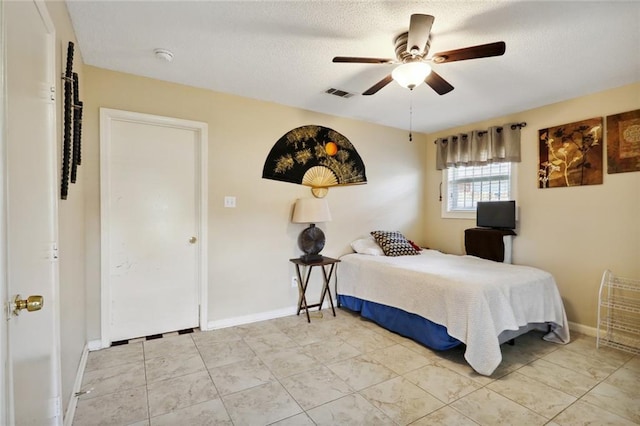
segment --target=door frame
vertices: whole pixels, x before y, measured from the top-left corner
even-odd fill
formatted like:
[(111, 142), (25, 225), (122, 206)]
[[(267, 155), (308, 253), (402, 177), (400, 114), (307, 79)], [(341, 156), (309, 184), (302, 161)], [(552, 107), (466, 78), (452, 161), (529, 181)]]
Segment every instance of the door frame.
[(13, 409), (9, 402), (10, 398), (10, 363), (8, 359), (8, 309), (4, 308), (9, 300), (7, 270), (7, 197), (6, 189), (7, 181), (7, 144), (6, 121), (7, 98), (6, 73), (6, 42), (4, 10), (4, 2), (0, 0), (0, 164), (2, 165), (0, 175), (0, 302), (3, 312), (0, 316), (0, 358), (0, 424), (8, 424), (10, 415)]
[(110, 198), (111, 192), (110, 186), (111, 168), (109, 152), (111, 144), (111, 126), (114, 121), (119, 121), (168, 127), (194, 131), (196, 135), (196, 189), (195, 193), (198, 198), (196, 209), (196, 226), (200, 238), (197, 247), (196, 279), (199, 290), (199, 325), (202, 330), (207, 329), (208, 315), (208, 246), (207, 242), (208, 200), (208, 175), (207, 171), (208, 155), (208, 123), (142, 113), (106, 108), (100, 108), (100, 173), (101, 227), (101, 344), (103, 349), (111, 345), (110, 333), (111, 311), (111, 290), (109, 273), (110, 253), (109, 239), (110, 225), (109, 211), (107, 202)]

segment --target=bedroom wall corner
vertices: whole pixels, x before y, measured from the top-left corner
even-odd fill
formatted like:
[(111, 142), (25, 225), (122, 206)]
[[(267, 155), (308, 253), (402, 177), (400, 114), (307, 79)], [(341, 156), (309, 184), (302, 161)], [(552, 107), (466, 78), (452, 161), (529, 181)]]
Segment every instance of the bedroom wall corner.
[[(69, 195), (67, 199), (58, 201), (58, 220), (59, 232), (58, 245), (59, 251), (60, 323), (62, 390), (62, 407), (66, 408), (71, 398), (75, 379), (87, 340), (87, 333), (85, 287), (85, 227), (84, 210), (86, 169), (78, 167), (77, 182), (69, 186)], [(55, 58), (56, 76), (63, 75), (63, 64), (66, 59), (67, 44), (70, 40), (76, 44), (74, 59), (74, 71), (79, 74), (80, 98), (84, 97), (84, 89), (83, 62), (65, 2), (56, 1), (46, 1), (47, 9), (56, 29), (56, 54)], [(63, 113), (64, 93), (62, 81), (59, 77), (56, 81), (56, 100), (58, 171), (61, 170), (62, 153)]]
[(518, 166), (517, 202), (519, 207), (518, 235), (513, 242), (513, 263), (532, 265), (551, 272), (555, 277), (564, 302), (569, 321), (587, 327), (596, 327), (598, 291), (603, 270), (610, 269), (620, 276), (640, 278), (640, 220), (640, 172), (606, 174), (606, 135), (604, 146), (604, 169), (603, 184), (575, 187), (539, 189), (537, 180), (538, 162), (538, 130), (594, 117), (603, 117), (640, 108), (640, 82), (582, 97), (430, 134), (426, 158), (425, 221), (425, 239), (430, 247), (449, 253), (464, 254), (464, 230), (475, 226), (474, 220), (442, 219), (438, 200), (441, 172), (435, 170), (435, 139), (442, 136), (510, 122), (528, 122), (522, 133), (522, 161)]

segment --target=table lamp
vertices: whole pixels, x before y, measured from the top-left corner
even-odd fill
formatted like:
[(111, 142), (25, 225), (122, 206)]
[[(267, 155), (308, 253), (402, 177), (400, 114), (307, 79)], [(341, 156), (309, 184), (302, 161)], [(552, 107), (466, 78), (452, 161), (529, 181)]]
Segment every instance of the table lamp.
[(307, 223), (310, 225), (301, 232), (298, 238), (298, 245), (304, 254), (299, 258), (306, 262), (312, 262), (322, 260), (322, 255), (318, 254), (323, 248), (325, 244), (325, 236), (322, 230), (314, 225), (318, 223), (331, 221), (331, 216), (326, 198), (303, 198), (297, 200), (294, 206), (292, 221), (294, 223)]

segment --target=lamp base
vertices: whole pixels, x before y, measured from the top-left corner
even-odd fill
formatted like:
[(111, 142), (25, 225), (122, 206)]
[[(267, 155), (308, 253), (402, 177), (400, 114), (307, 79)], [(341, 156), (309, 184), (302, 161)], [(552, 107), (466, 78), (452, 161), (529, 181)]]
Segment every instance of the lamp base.
[(322, 260), (322, 256), (318, 253), (324, 248), (325, 242), (325, 236), (321, 229), (315, 226), (315, 224), (310, 224), (310, 226), (302, 231), (298, 238), (298, 245), (304, 254), (299, 257), (306, 262), (313, 262)]
[(322, 261), (323, 257), (321, 254), (305, 254), (300, 256), (300, 259), (305, 262), (308, 263)]

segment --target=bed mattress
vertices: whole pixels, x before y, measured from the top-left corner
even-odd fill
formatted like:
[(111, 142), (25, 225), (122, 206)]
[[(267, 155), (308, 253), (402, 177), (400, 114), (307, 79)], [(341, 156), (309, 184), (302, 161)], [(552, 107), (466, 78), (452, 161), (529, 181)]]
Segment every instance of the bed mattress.
[(490, 375), (501, 362), (500, 336), (510, 331), (515, 332), (531, 324), (548, 323), (552, 328), (544, 339), (559, 343), (567, 343), (569, 339), (569, 330), (563, 303), (554, 279), (550, 273), (533, 267), (500, 263), (469, 256), (448, 255), (434, 250), (424, 250), (420, 255), (391, 257), (351, 254), (341, 257), (337, 287), (338, 294), (395, 308), (424, 318), (445, 328), (448, 335), (466, 344), (465, 358), (474, 370), (483, 375)]

